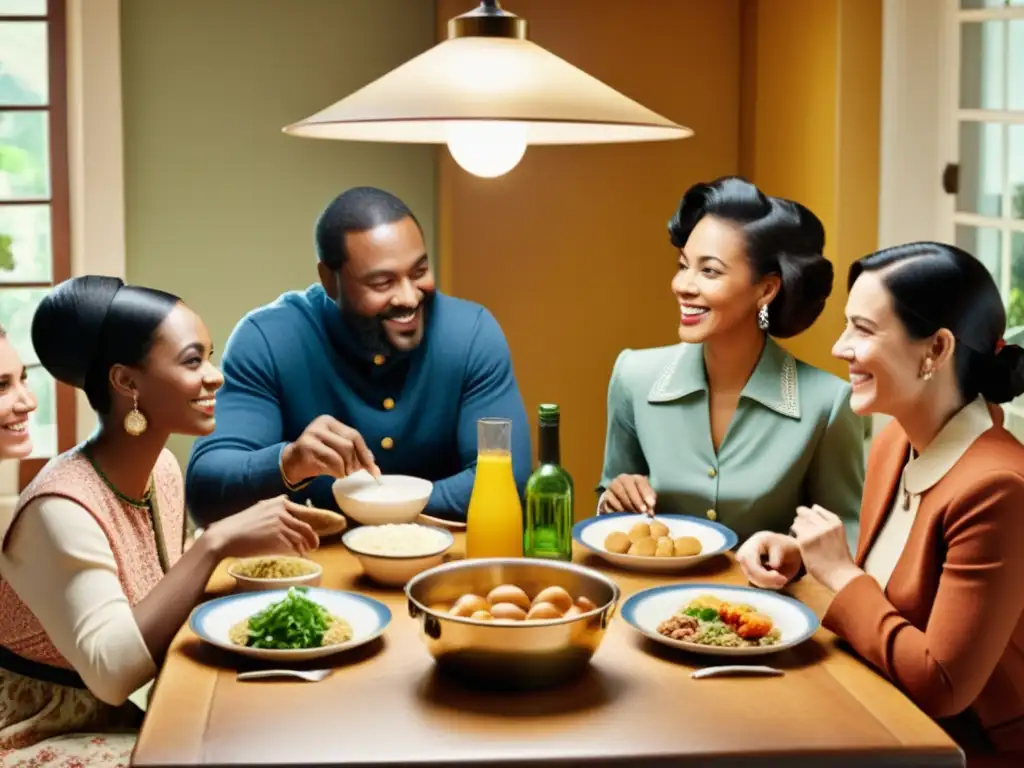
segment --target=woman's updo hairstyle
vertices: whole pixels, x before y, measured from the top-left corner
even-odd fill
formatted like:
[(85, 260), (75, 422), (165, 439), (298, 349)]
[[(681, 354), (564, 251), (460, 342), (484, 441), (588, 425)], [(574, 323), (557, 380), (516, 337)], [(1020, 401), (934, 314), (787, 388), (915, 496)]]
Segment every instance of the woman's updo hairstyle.
[(732, 223), (741, 229), (746, 241), (747, 255), (757, 280), (773, 273), (781, 277), (781, 289), (769, 306), (769, 334), (779, 338), (792, 337), (809, 328), (820, 315), (832, 290), (833, 270), (831, 263), (822, 256), (826, 235), (822, 223), (809, 209), (793, 201), (764, 195), (756, 186), (739, 177), (724, 177), (709, 183), (698, 183), (687, 190), (668, 226), (671, 242), (677, 248), (683, 248), (698, 222), (707, 215)]
[(883, 271), (879, 277), (890, 293), (895, 313), (912, 339), (923, 340), (946, 327), (956, 340), (954, 359), (956, 377), (961, 394), (968, 403), (980, 394), (990, 403), (1008, 402), (1024, 392), (1024, 351), (1019, 346), (1002, 344), (1006, 326), (1006, 313), (998, 287), (986, 267), (969, 253), (957, 247), (937, 242), (914, 242), (885, 249), (866, 256), (851, 265), (848, 282), (850, 288), (863, 272)]
[(98, 275), (87, 275), (69, 279), (59, 284), (42, 300), (33, 318), (31, 332), (33, 346), (41, 364), (55, 379), (85, 391), (91, 406), (100, 414), (109, 414), (112, 403), (108, 374), (113, 365), (140, 366), (146, 359), (159, 326), (181, 300), (177, 296), (158, 290), (126, 285), (120, 278)]

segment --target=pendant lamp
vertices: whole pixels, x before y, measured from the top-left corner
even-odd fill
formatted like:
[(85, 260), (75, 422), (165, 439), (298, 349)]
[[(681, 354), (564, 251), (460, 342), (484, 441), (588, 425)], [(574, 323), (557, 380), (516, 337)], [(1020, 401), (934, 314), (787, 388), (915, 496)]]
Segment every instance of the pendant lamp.
[(497, 177), (515, 168), (529, 145), (580, 144), (668, 140), (690, 137), (694, 131), (657, 114), (527, 39), (527, 21), (502, 9), (498, 0), (484, 0), (478, 8), (449, 20), (447, 39), (323, 110), (282, 129), (289, 135), (326, 139), (385, 142), (446, 144), (453, 158), (465, 171), (481, 177)]

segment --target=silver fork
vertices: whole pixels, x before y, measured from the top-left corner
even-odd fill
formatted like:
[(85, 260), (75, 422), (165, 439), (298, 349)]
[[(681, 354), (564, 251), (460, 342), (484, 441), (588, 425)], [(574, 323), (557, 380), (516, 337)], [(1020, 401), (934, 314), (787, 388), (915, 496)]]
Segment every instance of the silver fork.
[(258, 670), (238, 673), (237, 678), (238, 681), (245, 681), (276, 678), (283, 677), (292, 677), (311, 682), (317, 682), (326, 678), (333, 671), (329, 669), (305, 670), (273, 669), (268, 670)]

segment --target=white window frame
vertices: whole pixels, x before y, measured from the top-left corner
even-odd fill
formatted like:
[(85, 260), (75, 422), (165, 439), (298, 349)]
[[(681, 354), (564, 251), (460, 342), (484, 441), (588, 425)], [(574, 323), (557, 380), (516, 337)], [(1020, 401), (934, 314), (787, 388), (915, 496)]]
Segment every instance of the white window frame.
[[(1024, 21), (1024, 5), (962, 10), (959, 0), (943, 0), (945, 24), (940, 45), (945, 53), (942, 72), (941, 93), (942, 156), (939, 167), (940, 172), (946, 163), (959, 163), (959, 128), (962, 120), (971, 120), (1024, 126), (1024, 111), (1002, 111), (975, 109), (961, 109), (959, 105), (961, 24), (965, 22), (1014, 19)], [(1004, 195), (1000, 218), (956, 211), (956, 195), (941, 194), (939, 201), (939, 217), (942, 240), (955, 243), (955, 229), (957, 224), (998, 229), (1002, 232), (999, 284), (1005, 302), (1009, 301), (1010, 282), (1012, 267), (1012, 236), (1014, 232), (1024, 233), (1024, 221), (1010, 218), (1011, 195)], [(1024, 440), (1024, 396), (1004, 406), (1006, 427), (1020, 439)], [(1008, 39), (1004, 44), (1005, 55), (1009, 55)], [(1007, 84), (1012, 75), (1007, 72)]]
[[(1024, 111), (1001, 111), (959, 108), (960, 24), (964, 22), (1014, 19), (1024, 21), (1024, 5), (979, 9), (961, 10), (959, 0), (944, 0), (946, 22), (944, 47), (948, 52), (944, 74), (942, 110), (944, 131), (943, 162), (957, 162), (959, 158), (959, 126), (961, 120), (973, 120), (982, 122), (1024, 125)], [(956, 211), (956, 196), (943, 194), (940, 198), (940, 219), (944, 225), (943, 238), (953, 243), (956, 224), (996, 228), (1003, 232), (1001, 261), (1000, 290), (1008, 291), (1011, 267), (1011, 231), (1024, 232), (1024, 220), (1007, 219), (1011, 200), (1005, 199), (1002, 214), (997, 218)]]
[[(958, 162), (958, 116), (979, 115), (977, 110), (959, 111), (959, 20), (1017, 17), (1024, 14), (1024, 7), (960, 11), (959, 0), (883, 0), (883, 60), (879, 232), (879, 247), (926, 239), (954, 242), (956, 224), (1005, 223), (955, 211), (956, 197), (942, 190), (942, 173), (947, 163)], [(1007, 427), (1019, 438), (1024, 440), (1024, 397), (1005, 407)], [(1005, 274), (1010, 268), (1010, 238), (1004, 236), (1002, 268)], [(873, 434), (877, 435), (890, 417), (874, 416)], [(1014, 114), (985, 112), (985, 118), (1011, 119)], [(1004, 226), (1008, 230), (1024, 231), (1024, 221)]]

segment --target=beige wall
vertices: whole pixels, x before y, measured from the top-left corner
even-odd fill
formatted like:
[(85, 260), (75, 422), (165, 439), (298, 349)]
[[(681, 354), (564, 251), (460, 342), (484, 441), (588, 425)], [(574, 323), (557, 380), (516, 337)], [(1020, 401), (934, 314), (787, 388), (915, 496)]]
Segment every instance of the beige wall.
[[(124, 148), (128, 281), (176, 292), (204, 317), (220, 350), (242, 314), (290, 289), (301, 289), (316, 279), (311, 233), (316, 215), (333, 196), (349, 186), (368, 184), (389, 189), (404, 199), (424, 222), (429, 248), (433, 242), (436, 155), (430, 147), (307, 140), (283, 136), (281, 127), (332, 103), (434, 44), (434, 6), (423, 0), (130, 0), (122, 3), (121, 22), (124, 128)], [(191, 440), (176, 437), (171, 445), (184, 464)]]
[[(577, 516), (591, 514), (602, 461), (607, 383), (614, 359), (621, 349), (676, 343), (678, 310), (668, 287), (677, 265), (665, 226), (686, 188), (693, 183), (738, 171), (740, 68), (740, 0), (697, 2), (582, 0), (509, 0), (504, 7), (528, 20), (532, 40), (654, 110), (697, 131), (695, 137), (681, 141), (583, 147), (530, 147), (520, 165), (505, 177), (486, 181), (463, 172), (441, 149), (439, 211), (439, 246), (445, 287), (460, 296), (482, 302), (493, 311), (508, 337), (517, 374), (533, 424), (539, 402), (561, 403), (563, 458), (578, 487)], [(465, 0), (438, 0), (438, 24), (468, 9)]]

